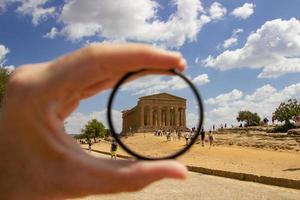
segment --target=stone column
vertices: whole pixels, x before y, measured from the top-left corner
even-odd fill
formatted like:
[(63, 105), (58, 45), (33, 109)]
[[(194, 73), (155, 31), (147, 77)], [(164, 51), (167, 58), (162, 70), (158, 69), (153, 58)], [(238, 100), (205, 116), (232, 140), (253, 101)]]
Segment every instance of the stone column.
[(175, 109), (175, 126), (178, 127), (179, 125), (179, 116), (178, 107), (173, 108)]
[(157, 111), (158, 113), (158, 125), (159, 127), (162, 126), (162, 118), (161, 107), (158, 107)]
[(153, 118), (154, 122), (153, 120), (153, 126), (158, 126), (158, 115), (156, 107), (153, 111)]
[(184, 107), (183, 112), (183, 126), (186, 127), (186, 111)]
[(140, 127), (144, 127), (145, 123), (144, 125), (144, 107), (142, 106), (140, 106)]
[(148, 105), (147, 108), (146, 116), (148, 117), (146, 117), (147, 123), (146, 121), (147, 126), (149, 126), (150, 120), (150, 111)]
[(184, 123), (183, 116), (183, 108), (181, 108), (180, 111), (180, 116), (181, 116), (180, 120), (180, 124), (182, 127)]
[(170, 126), (170, 109), (168, 106), (166, 109), (166, 126)]
[(166, 114), (165, 110), (166, 109), (162, 110), (162, 126), (165, 126), (166, 124)]
[(149, 125), (152, 126), (153, 126), (153, 109), (151, 106), (149, 109), (150, 120)]

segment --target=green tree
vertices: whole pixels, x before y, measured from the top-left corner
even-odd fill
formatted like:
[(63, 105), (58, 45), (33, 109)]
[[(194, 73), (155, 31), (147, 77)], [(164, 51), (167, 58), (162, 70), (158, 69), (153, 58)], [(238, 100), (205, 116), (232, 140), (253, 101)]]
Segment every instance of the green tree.
[(83, 137), (88, 138), (86, 139), (94, 138), (95, 143), (96, 142), (96, 138), (99, 137), (104, 138), (106, 134), (106, 130), (104, 125), (102, 123), (95, 119), (93, 119), (89, 121), (88, 122), (82, 130)]
[(286, 126), (290, 126), (291, 122), (291, 121), (295, 121), (296, 116), (300, 116), (300, 102), (299, 102), (295, 99), (290, 99), (286, 102), (282, 102), (278, 107), (273, 114), (273, 118), (281, 122), (284, 122)]
[(0, 107), (1, 107), (5, 91), (7, 82), (8, 82), (9, 78), (9, 74), (8, 70), (7, 70), (4, 68), (0, 67)]
[(259, 124), (261, 120), (258, 114), (257, 113), (253, 113), (249, 111), (241, 111), (238, 113), (237, 120), (239, 122), (245, 122), (247, 126), (255, 126), (259, 125)]

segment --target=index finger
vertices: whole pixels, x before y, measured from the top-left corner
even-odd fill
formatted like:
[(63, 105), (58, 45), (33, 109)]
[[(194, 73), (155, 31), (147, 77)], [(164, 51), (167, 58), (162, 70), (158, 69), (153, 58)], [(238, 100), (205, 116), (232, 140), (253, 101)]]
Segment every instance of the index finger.
[(151, 69), (160, 70), (175, 69), (183, 71), (186, 63), (181, 54), (160, 49), (148, 45), (140, 44), (97, 44), (84, 48), (66, 56), (62, 57), (57, 60), (50, 66), (52, 75), (52, 83), (57, 82), (67, 84), (72, 84), (72, 87), (81, 88), (85, 88), (104, 79), (116, 77), (117, 75), (121, 76), (126, 73), (131, 71), (135, 71), (143, 69)]

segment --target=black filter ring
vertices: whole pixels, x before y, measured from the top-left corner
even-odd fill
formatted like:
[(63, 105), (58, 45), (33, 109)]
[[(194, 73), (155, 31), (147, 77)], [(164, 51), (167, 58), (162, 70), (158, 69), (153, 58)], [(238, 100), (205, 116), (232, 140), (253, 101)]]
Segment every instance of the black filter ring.
[[(116, 132), (112, 122), (112, 107), (114, 98), (122, 84), (126, 82), (131, 77), (140, 73), (144, 73), (148, 71), (147, 69), (128, 73), (123, 77), (121, 78), (113, 89), (110, 95), (107, 108), (107, 117), (108, 123), (111, 133), (114, 138), (118, 143), (126, 152), (140, 160), (156, 160), (173, 159), (181, 155), (189, 150), (196, 141), (199, 136), (203, 124), (204, 118), (204, 109), (201, 96), (196, 87), (184, 74), (174, 69), (166, 71), (168, 72), (178, 76), (184, 80), (191, 88), (198, 102), (199, 118), (198, 126), (197, 127), (195, 136), (192, 139), (188, 145), (187, 145), (182, 149), (175, 153), (168, 156), (163, 157), (159, 158), (152, 158), (141, 155), (132, 150), (125, 145), (120, 139), (117, 133)], [(149, 74), (151, 74), (151, 71), (149, 70)]]

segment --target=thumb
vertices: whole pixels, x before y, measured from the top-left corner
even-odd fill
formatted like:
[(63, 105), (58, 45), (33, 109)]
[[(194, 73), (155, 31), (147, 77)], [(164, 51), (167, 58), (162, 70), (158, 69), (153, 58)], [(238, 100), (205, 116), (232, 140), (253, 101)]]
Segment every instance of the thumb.
[[(64, 180), (65, 186), (70, 188), (69, 195), (76, 197), (91, 194), (101, 194), (125, 192), (130, 192), (137, 191), (156, 181), (166, 178), (179, 179), (185, 179), (187, 175), (187, 170), (185, 166), (176, 161), (171, 160), (161, 161), (142, 161), (120, 160), (116, 161), (89, 157), (84, 157), (87, 158), (84, 163), (79, 162), (74, 166), (73, 164), (72, 176)], [(77, 170), (80, 165), (82, 166), (82, 170)]]
[(183, 165), (176, 161), (168, 160), (166, 161), (153, 161), (137, 162), (129, 167), (120, 170), (119, 173), (123, 183), (127, 183), (122, 188), (122, 192), (126, 192), (137, 191), (156, 181), (166, 178), (178, 179), (181, 180), (186, 178), (187, 174), (187, 168)]

